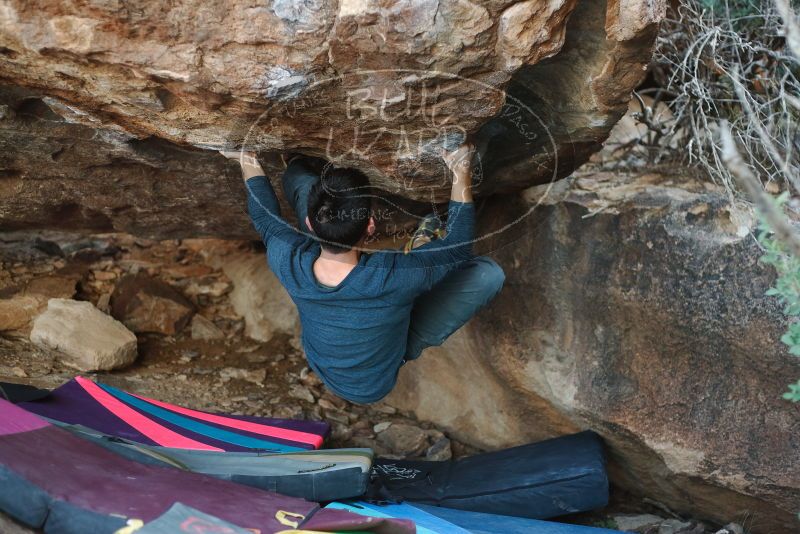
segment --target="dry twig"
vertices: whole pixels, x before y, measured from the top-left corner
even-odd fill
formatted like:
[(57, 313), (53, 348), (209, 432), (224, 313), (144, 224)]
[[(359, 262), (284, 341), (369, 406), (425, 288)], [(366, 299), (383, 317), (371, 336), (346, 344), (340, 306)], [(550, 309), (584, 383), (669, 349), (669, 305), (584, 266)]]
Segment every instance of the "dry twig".
[(732, 134), (727, 124), (723, 124), (720, 131), (720, 136), (722, 143), (722, 158), (727, 168), (736, 179), (740, 187), (746, 192), (748, 196), (756, 206), (779, 241), (786, 245), (790, 253), (800, 259), (800, 239), (784, 215), (778, 210), (772, 197), (764, 191), (760, 182), (743, 159), (738, 150)]

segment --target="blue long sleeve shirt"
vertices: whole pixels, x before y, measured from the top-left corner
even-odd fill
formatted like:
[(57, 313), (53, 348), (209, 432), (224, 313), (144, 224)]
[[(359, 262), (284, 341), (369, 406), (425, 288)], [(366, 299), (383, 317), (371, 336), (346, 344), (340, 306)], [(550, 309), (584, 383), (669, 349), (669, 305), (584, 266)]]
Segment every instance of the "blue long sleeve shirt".
[(391, 250), (361, 254), (360, 261), (340, 284), (332, 288), (319, 284), (312, 268), (321, 251), (318, 241), (288, 224), (280, 215), (280, 207), (272, 186), (263, 175), (247, 179), (249, 215), (267, 248), (268, 264), (298, 308), (302, 329), (302, 344), (309, 364), (329, 389), (339, 396), (357, 403), (374, 403), (389, 393), (394, 386), (405, 353), (412, 306), (417, 296), (429, 290), (451, 270), (472, 257), (475, 217), (474, 204), (451, 201), (449, 205), (446, 237), (426, 244), (407, 254)]

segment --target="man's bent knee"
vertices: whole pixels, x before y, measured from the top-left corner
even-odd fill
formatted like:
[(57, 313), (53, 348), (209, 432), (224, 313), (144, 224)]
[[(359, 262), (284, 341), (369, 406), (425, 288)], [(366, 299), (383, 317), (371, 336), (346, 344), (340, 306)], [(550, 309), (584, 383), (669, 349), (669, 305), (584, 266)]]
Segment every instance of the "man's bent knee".
[(487, 297), (487, 301), (494, 297), (501, 289), (505, 280), (505, 274), (501, 266), (491, 258), (485, 257), (478, 257), (474, 260), (479, 271), (478, 280), (484, 292)]

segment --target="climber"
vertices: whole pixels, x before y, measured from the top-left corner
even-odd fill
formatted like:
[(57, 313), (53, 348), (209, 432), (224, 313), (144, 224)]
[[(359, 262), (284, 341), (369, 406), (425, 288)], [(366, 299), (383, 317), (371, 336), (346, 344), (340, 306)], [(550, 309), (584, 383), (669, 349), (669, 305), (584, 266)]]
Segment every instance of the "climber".
[(504, 271), (490, 258), (472, 256), (475, 216), (472, 200), (472, 145), (466, 144), (453, 151), (441, 154), (453, 177), (445, 235), (435, 228), (436, 217), (427, 217), (405, 251), (388, 250), (366, 253), (362, 245), (376, 230), (366, 176), (356, 169), (331, 167), (315, 168), (313, 159), (295, 155), (289, 161), (281, 181), (285, 196), (294, 209), (299, 222), (299, 231), (281, 219), (278, 199), (253, 152), (220, 152), (227, 158), (239, 160), (248, 194), (248, 212), (267, 248), (267, 262), (298, 308), (302, 329), (302, 344), (310, 366), (334, 394), (356, 403), (375, 403), (393, 389), (400, 366), (419, 357), (424, 348), (440, 345), (498, 293), (504, 283)]

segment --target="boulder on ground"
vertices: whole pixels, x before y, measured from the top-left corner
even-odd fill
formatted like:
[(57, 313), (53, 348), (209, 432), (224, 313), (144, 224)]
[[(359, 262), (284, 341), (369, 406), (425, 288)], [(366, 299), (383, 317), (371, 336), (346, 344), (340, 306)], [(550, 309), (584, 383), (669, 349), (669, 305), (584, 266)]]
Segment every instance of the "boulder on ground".
[(46, 306), (47, 299), (43, 297), (35, 295), (16, 295), (9, 298), (0, 299), (0, 332), (6, 335), (27, 337), (30, 332), (31, 325), (36, 316), (40, 314)]
[(414, 457), (422, 455), (427, 449), (429, 445), (427, 433), (421, 428), (407, 424), (401, 423), (395, 423), (377, 434), (377, 442), (388, 449), (394, 454), (404, 457)]
[(224, 332), (210, 320), (199, 314), (195, 314), (191, 322), (191, 338), (197, 340), (216, 340), (224, 338), (225, 336)]
[(175, 335), (187, 325), (196, 311), (194, 304), (172, 287), (143, 273), (124, 276), (116, 286), (111, 298), (111, 311), (113, 316), (135, 333), (154, 333), (168, 335)]
[(265, 342), (270, 340), (276, 333), (293, 334), (299, 330), (299, 316), (296, 307), (286, 291), (269, 268), (264, 253), (224, 252), (212, 253), (208, 260), (216, 267), (220, 267), (232, 283), (233, 287), (229, 294), (231, 304), (235, 312), (245, 319), (245, 334), (255, 340)]
[(81, 275), (65, 275), (51, 274), (53, 275), (41, 276), (32, 279), (26, 283), (22, 291), (23, 295), (40, 295), (49, 298), (61, 298), (70, 299), (75, 295), (77, 282)]
[(426, 460), (433, 461), (446, 461), (452, 459), (452, 449), (450, 440), (446, 437), (442, 437), (433, 443), (427, 450), (425, 456)]
[(541, 188), (485, 204), (479, 235), (485, 235), (535, 206), (536, 210), (486, 246), (506, 272), (505, 287), (494, 301), (448, 341), (401, 368), (398, 386), (388, 399), (393, 405), (437, 424), (456, 439), (483, 448), (501, 448), (589, 428), (601, 434), (608, 446), (610, 476), (616, 485), (664, 504), (676, 512), (721, 523), (744, 517), (752, 533), (795, 532), (800, 491), (800, 437), (797, 407), (780, 396), (800, 374), (797, 361), (779, 340), (788, 324), (777, 299), (764, 294), (776, 279), (773, 268), (758, 262), (762, 253), (750, 233), (755, 218), (746, 206), (731, 205), (724, 189), (682, 176), (599, 174), (576, 178), (560, 202)]
[(137, 358), (137, 338), (123, 324), (96, 309), (91, 303), (66, 299), (50, 299), (45, 310), (34, 322), (30, 337), (34, 344), (60, 352), (63, 356), (63, 362), (82, 371), (111, 370), (131, 364)]
[(77, 277), (73, 276), (50, 275), (37, 277), (28, 281), (20, 288), (12, 289), (13, 293), (0, 299), (0, 332), (11, 337), (19, 336), (24, 337), (29, 336), (33, 320), (44, 311), (50, 298), (72, 298), (75, 293)]

